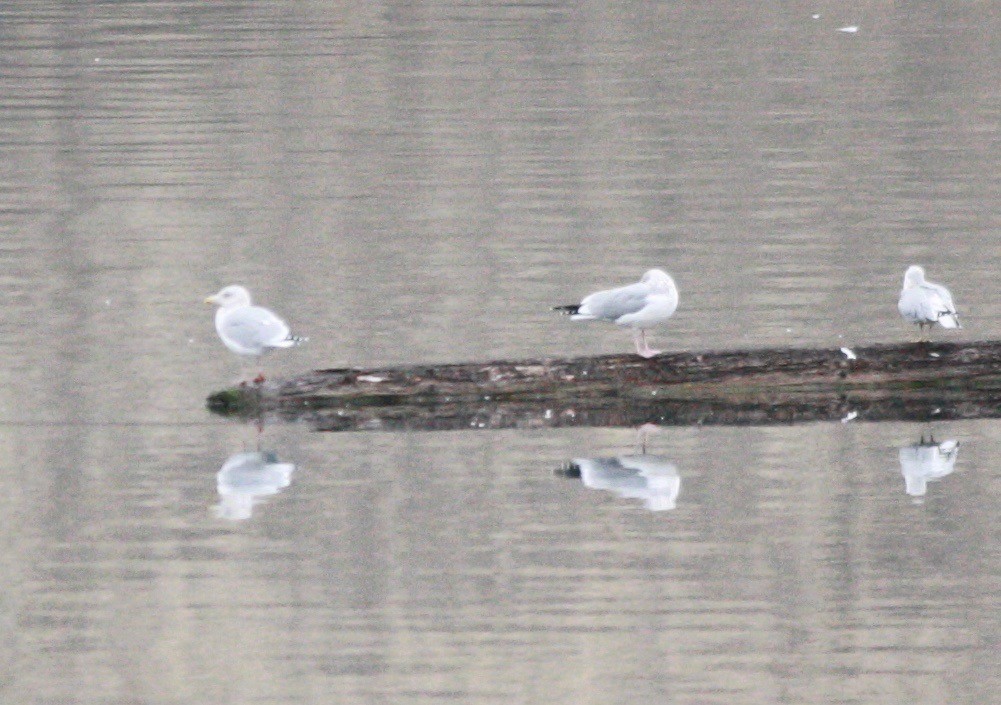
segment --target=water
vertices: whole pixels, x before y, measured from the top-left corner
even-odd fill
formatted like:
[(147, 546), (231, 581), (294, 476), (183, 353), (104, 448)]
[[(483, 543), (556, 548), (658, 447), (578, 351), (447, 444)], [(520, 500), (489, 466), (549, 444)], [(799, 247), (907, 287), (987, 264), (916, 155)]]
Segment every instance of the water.
[[(204, 297), (229, 282), (245, 283), (311, 343), (266, 361), (272, 376), (310, 368), (627, 351), (629, 334), (606, 327), (573, 325), (546, 310), (659, 264), (676, 276), (683, 294), (678, 314), (652, 341), (668, 349), (854, 344), (907, 337), (894, 306), (904, 267), (917, 261), (952, 289), (967, 326), (956, 339), (996, 338), (1001, 312), (994, 290), (1001, 191), (994, 160), (1001, 109), (990, 3), (791, 7), (784, 5), (371, 4), (230, 2), (57, 3), (25, 1), (0, 8), (0, 296), (5, 303), (0, 322), (0, 543), (0, 695), (6, 703), (373, 702), (634, 702), (653, 696), (684, 703), (987, 703), (998, 689), (997, 423), (808, 425), (783, 427), (666, 429), (646, 440), (674, 509), (648, 511), (642, 497), (624, 497), (557, 472), (570, 460), (638, 455), (634, 429), (398, 434), (314, 434), (299, 426), (245, 427), (210, 417), (203, 399), (238, 373), (214, 334)], [(951, 472), (909, 496), (899, 450), (929, 436), (959, 442)], [(220, 497), (216, 475), (231, 456), (260, 448), (295, 470), (226, 480)]]

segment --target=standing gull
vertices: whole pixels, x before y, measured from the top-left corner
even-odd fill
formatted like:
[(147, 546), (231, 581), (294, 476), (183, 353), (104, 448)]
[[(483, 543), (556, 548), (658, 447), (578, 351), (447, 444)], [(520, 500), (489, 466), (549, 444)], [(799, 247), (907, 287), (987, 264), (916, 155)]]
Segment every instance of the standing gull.
[(596, 292), (585, 297), (580, 304), (553, 307), (557, 311), (570, 316), (572, 320), (608, 320), (618, 325), (632, 328), (637, 353), (644, 358), (651, 358), (662, 351), (650, 349), (645, 334), (647, 329), (663, 323), (673, 315), (677, 307), (679, 298), (678, 290), (671, 276), (659, 269), (651, 269), (645, 273), (639, 282), (623, 287)]
[[(215, 325), (218, 335), (228, 349), (240, 356), (258, 358), (266, 351), (273, 348), (288, 348), (306, 341), (307, 339), (292, 335), (287, 324), (270, 310), (262, 307), (252, 305), (249, 291), (242, 286), (231, 285), (224, 288), (214, 295), (207, 298), (204, 302), (219, 305), (215, 315)], [(260, 383), (264, 381), (264, 376), (262, 371), (254, 381)]]
[(945, 287), (926, 280), (924, 268), (913, 264), (905, 271), (903, 287), (898, 303), (898, 310), (907, 321), (919, 325), (922, 334), (926, 325), (930, 327), (938, 323), (944, 328), (952, 329), (961, 328), (957, 312), (950, 293)]

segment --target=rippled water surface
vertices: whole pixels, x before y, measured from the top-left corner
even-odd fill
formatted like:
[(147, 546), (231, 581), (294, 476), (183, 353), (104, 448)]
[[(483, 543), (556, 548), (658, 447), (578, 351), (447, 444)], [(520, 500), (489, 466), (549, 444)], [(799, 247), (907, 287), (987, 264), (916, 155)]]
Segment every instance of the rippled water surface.
[(208, 415), (204, 397), (234, 380), (238, 365), (217, 340), (203, 298), (228, 283), (244, 283), (311, 341), (265, 361), (273, 377), (319, 367), (608, 353), (629, 350), (629, 335), (611, 327), (572, 324), (547, 310), (661, 265), (679, 280), (682, 306), (653, 342), (666, 350), (859, 344), (910, 337), (894, 306), (904, 268), (915, 261), (952, 288), (966, 327), (950, 337), (968, 341), (1001, 336), (996, 263), (1001, 255), (997, 14), (994, 3), (627, 3), (23, 2), (0, 6), (0, 494), (0, 701), (32, 704), (428, 702), (611, 703), (987, 703), (1001, 687), (997, 525), (1001, 428), (996, 421), (664, 429), (641, 438), (634, 429), (323, 435), (298, 426), (246, 427)]

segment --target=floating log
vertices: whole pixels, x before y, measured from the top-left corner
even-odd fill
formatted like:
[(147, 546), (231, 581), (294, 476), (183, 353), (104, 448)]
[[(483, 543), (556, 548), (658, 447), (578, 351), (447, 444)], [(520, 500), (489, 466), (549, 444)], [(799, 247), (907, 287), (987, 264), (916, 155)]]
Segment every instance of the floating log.
[(891, 344), (847, 349), (763, 349), (742, 351), (662, 354), (650, 360), (631, 355), (374, 368), (351, 368), (319, 370), (258, 387), (235, 388), (212, 394), (207, 406), (217, 413), (250, 417), (265, 416), (307, 422), (319, 431), (496, 429), (577, 426), (611, 426), (719, 424), (760, 424), (834, 420), (922, 420), (1001, 417), (1001, 341)]

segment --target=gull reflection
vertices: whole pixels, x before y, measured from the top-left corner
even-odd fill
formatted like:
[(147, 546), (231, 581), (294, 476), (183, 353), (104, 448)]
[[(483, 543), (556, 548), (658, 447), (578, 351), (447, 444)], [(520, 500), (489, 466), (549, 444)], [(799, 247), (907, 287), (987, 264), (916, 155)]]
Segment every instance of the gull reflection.
[(680, 490), (681, 480), (676, 466), (661, 456), (643, 454), (598, 458), (575, 458), (560, 471), (567, 477), (580, 478), (586, 487), (609, 491), (625, 498), (643, 500), (644, 507), (652, 511), (674, 510)]
[(275, 452), (239, 452), (229, 457), (217, 475), (217, 487), (221, 502), (214, 507), (218, 517), (233, 520), (244, 520), (251, 517), (254, 505), (260, 502), (262, 498), (277, 494), (290, 484), (292, 472), (296, 469), (294, 464), (278, 462)]
[(947, 440), (938, 444), (932, 437), (927, 443), (922, 435), (920, 443), (899, 448), (899, 461), (905, 481), (907, 494), (913, 497), (920, 497), (926, 494), (928, 482), (937, 480), (953, 472), (958, 453), (959, 442), (955, 440)]

